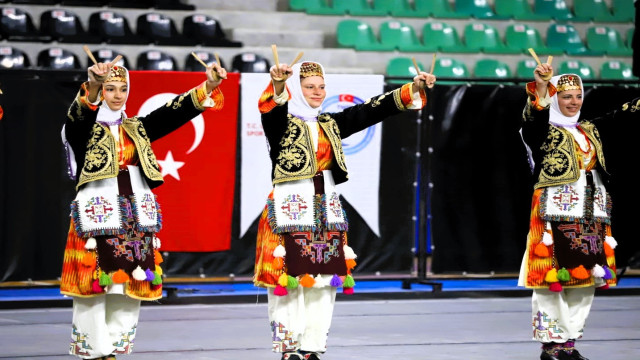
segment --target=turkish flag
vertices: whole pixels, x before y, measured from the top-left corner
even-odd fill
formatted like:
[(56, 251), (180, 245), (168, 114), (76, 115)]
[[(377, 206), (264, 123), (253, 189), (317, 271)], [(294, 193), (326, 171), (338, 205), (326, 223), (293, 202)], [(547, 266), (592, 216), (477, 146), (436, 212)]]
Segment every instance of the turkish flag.
[[(229, 73), (220, 86), (224, 96), (224, 106), (221, 111), (206, 110), (200, 115), (170, 134), (153, 142), (152, 147), (160, 165), (165, 183), (154, 190), (158, 197), (163, 219), (163, 229), (157, 234), (162, 243), (161, 251), (200, 252), (222, 251), (230, 249), (231, 232), (235, 177), (238, 106), (239, 96), (239, 73)], [(144, 116), (176, 96), (202, 84), (206, 79), (203, 72), (137, 71), (130, 71), (130, 92), (125, 111), (129, 117), (136, 115)]]

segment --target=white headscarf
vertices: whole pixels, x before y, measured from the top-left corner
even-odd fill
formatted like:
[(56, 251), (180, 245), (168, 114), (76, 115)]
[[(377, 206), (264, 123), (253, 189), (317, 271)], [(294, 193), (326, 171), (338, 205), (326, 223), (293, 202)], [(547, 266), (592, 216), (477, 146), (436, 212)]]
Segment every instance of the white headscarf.
[(305, 121), (316, 121), (321, 110), (321, 106), (314, 108), (309, 105), (302, 92), (301, 86), (300, 69), (302, 63), (314, 63), (320, 66), (324, 75), (325, 73), (324, 68), (318, 62), (305, 61), (294, 64), (292, 67), (293, 73), (287, 80), (286, 83), (291, 93), (291, 100), (288, 101), (288, 112), (293, 115)]
[[(577, 126), (577, 122), (580, 115), (580, 110), (573, 117), (568, 117), (562, 114), (559, 107), (558, 100), (558, 96), (559, 92), (556, 92), (551, 98), (550, 113), (549, 122), (554, 125), (560, 127), (573, 127)], [(551, 77), (550, 81), (553, 86), (557, 88), (558, 81), (562, 76), (569, 75), (577, 77), (580, 81), (581, 87), (582, 97), (584, 100), (584, 89), (583, 85), (582, 80), (579, 75), (573, 74), (562, 74)]]
[[(113, 110), (109, 108), (106, 101), (103, 100), (101, 105), (98, 110), (96, 121), (108, 125), (120, 124), (122, 118), (127, 118), (125, 111), (126, 107), (126, 102), (128, 98), (130, 91), (130, 79), (128, 70), (124, 66), (116, 65), (113, 66), (119, 66), (124, 69), (126, 73), (127, 87), (127, 92), (123, 106), (118, 110)], [(103, 87), (104, 86), (107, 82), (103, 83)]]

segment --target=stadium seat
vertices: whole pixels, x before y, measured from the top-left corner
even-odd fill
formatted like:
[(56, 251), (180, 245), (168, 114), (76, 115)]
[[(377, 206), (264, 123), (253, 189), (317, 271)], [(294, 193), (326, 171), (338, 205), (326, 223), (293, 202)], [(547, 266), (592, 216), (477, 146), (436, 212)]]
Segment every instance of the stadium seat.
[(156, 50), (149, 50), (140, 53), (137, 58), (137, 70), (147, 70), (170, 71), (175, 71), (179, 70), (177, 66), (176, 60), (170, 55), (162, 51)]
[(566, 3), (565, 0), (535, 0), (534, 6), (535, 10), (535, 14), (545, 15), (558, 21), (573, 20), (574, 16), (571, 10)]
[(35, 28), (31, 14), (19, 8), (11, 7), (4, 7), (1, 9), (0, 28), (0, 37), (7, 40), (12, 41), (39, 42), (49, 42), (53, 40), (49, 35), (43, 35)]
[(561, 63), (556, 74), (564, 74), (571, 73), (579, 75), (583, 80), (591, 80), (595, 78), (595, 74), (591, 66), (579, 60), (569, 60)]
[(610, 22), (615, 21), (615, 19), (604, 0), (573, 0), (573, 9), (576, 19), (580, 19), (583, 21), (606, 22)]
[(522, 52), (516, 49), (512, 49), (505, 46), (496, 28), (491, 25), (480, 23), (468, 23), (464, 29), (465, 46), (469, 49), (485, 52), (485, 53), (506, 54), (514, 54)]
[[(185, 71), (190, 71), (195, 72), (204, 71), (204, 68), (201, 63), (196, 60), (190, 53), (185, 60)], [(204, 51), (195, 51), (195, 54), (205, 63), (209, 65), (217, 61), (214, 54), (210, 52)], [(220, 65), (224, 68), (226, 68), (223, 60), (220, 58)]]
[(547, 30), (547, 46), (553, 50), (564, 50), (568, 55), (599, 56), (604, 54), (600, 51), (592, 51), (586, 48), (580, 36), (574, 26), (569, 24), (551, 24)]
[(243, 42), (232, 41), (227, 38), (223, 30), (219, 21), (210, 16), (202, 14), (195, 14), (190, 16), (185, 17), (183, 21), (183, 36), (187, 38), (194, 39), (199, 44), (204, 46), (221, 47), (241, 47)]
[(108, 1), (109, 0), (63, 0), (59, 1), (62, 6), (73, 6), (94, 7), (102, 7), (107, 5)]
[(507, 64), (501, 61), (494, 59), (480, 59), (475, 63), (474, 70), (474, 77), (481, 78), (495, 78), (493, 79), (511, 78), (512, 74), (511, 70)]
[(376, 5), (371, 6), (367, 0), (342, 0), (338, 1), (333, 1), (333, 9), (344, 14), (349, 14), (353, 16), (384, 16), (389, 14), (390, 10), (387, 0), (374, 0)]
[[(99, 49), (91, 51), (97, 61), (105, 63), (110, 62), (114, 59), (119, 55), (122, 55), (122, 59), (115, 64), (125, 67), (129, 69), (130, 65), (127, 57), (123, 54), (121, 54), (110, 49)], [(92, 60), (87, 57), (87, 64), (92, 64)]]
[(430, 14), (419, 14), (412, 6), (408, 0), (394, 0), (393, 5), (391, 9), (391, 15), (395, 17), (428, 17)]
[(447, 23), (441, 22), (431, 22), (424, 25), (422, 30), (423, 40), (425, 51), (434, 52), (438, 51), (447, 52), (455, 52), (464, 53), (477, 52), (474, 50), (467, 49), (460, 40), (456, 29)]
[(430, 16), (424, 14), (429, 14), (434, 17), (439, 18), (467, 18), (468, 16), (460, 13), (456, 13), (452, 8), (448, 0), (414, 0), (416, 11), (419, 15), (417, 16)]
[(413, 28), (409, 25), (397, 20), (383, 22), (380, 26), (380, 33), (381, 43), (388, 46), (392, 46), (400, 51), (413, 52), (417, 52), (426, 51), (425, 47), (419, 41)]
[(51, 36), (53, 40), (63, 43), (100, 43), (101, 39), (97, 36), (93, 36), (85, 31), (78, 16), (74, 12), (62, 9), (54, 9), (42, 12), (40, 19), (40, 32)]
[(604, 52), (608, 55), (613, 56), (631, 56), (634, 52), (625, 46), (625, 44), (618, 31), (613, 28), (602, 26), (594, 26), (587, 29), (586, 42), (587, 47), (591, 50)]
[(635, 27), (631, 27), (633, 28), (629, 28), (626, 32), (626, 39), (625, 43), (628, 48), (632, 50), (632, 45)]
[(491, 7), (487, 0), (455, 0), (455, 9), (456, 13), (460, 13), (480, 19), (490, 19), (495, 20), (508, 19), (509, 17), (498, 16)]
[(614, 21), (623, 22), (630, 22), (634, 21), (635, 15), (635, 10), (633, 1), (629, 0), (612, 0), (612, 10)]
[(529, 81), (533, 81), (534, 77), (533, 72), (537, 66), (537, 62), (533, 59), (526, 59), (518, 61), (516, 69), (516, 77), (526, 79)]
[(30, 67), (30, 61), (27, 55), (22, 50), (8, 46), (0, 47), (0, 69), (22, 69)]
[[(398, 84), (404, 84), (410, 81), (418, 74), (413, 63), (412, 59), (407, 57), (396, 57), (389, 60), (386, 69), (386, 75), (389, 77), (400, 77), (404, 79), (389, 79), (387, 83)], [(421, 70), (425, 70), (422, 62), (416, 61)]]
[(188, 4), (183, 1), (185, 0), (154, 0), (154, 8), (161, 10), (179, 10), (192, 11), (196, 9), (195, 5)]
[(542, 14), (535, 14), (527, 0), (494, 0), (495, 10), (496, 14), (503, 17), (510, 17), (517, 20), (535, 21), (538, 20), (552, 20), (549, 16)]
[(148, 9), (154, 7), (154, 0), (112, 0), (107, 2), (108, 7), (115, 8), (129, 8)]
[(132, 32), (126, 17), (119, 13), (107, 10), (92, 13), (89, 18), (89, 33), (99, 37), (103, 42), (111, 44), (132, 44), (130, 45), (148, 44), (148, 40), (138, 36)]
[[(469, 72), (465, 64), (458, 60), (451, 58), (445, 57), (441, 57), (436, 60), (436, 63), (434, 73), (437, 77), (446, 78), (461, 78), (461, 79), (469, 77)], [(442, 84), (444, 82), (440, 81), (438, 82)]]
[(306, 11), (308, 1), (306, 0), (289, 0), (289, 9), (295, 11)]
[(158, 45), (166, 45), (189, 46), (196, 45), (196, 40), (191, 38), (187, 38), (178, 33), (177, 28), (173, 19), (163, 14), (153, 12), (138, 15), (137, 22), (137, 34), (151, 43)]
[(53, 70), (64, 70), (81, 69), (81, 65), (77, 55), (68, 50), (57, 47), (43, 49), (38, 53), (37, 62), (38, 67)]
[(545, 46), (541, 36), (537, 29), (526, 24), (518, 23), (507, 26), (505, 33), (505, 42), (507, 47), (516, 50), (529, 54), (527, 49), (532, 48), (539, 54), (558, 55), (564, 54), (564, 50), (555, 49), (551, 49)]
[(345, 8), (337, 9), (330, 5), (327, 0), (305, 0), (305, 10), (307, 14), (322, 15), (345, 15)]
[(345, 48), (355, 48), (356, 50), (367, 51), (392, 51), (396, 48), (391, 45), (384, 45), (378, 40), (369, 24), (359, 20), (351, 19), (340, 20), (338, 24), (336, 34), (338, 46)]
[(257, 54), (250, 52), (246, 52), (235, 55), (232, 60), (232, 69), (231, 71), (235, 72), (258, 73), (268, 73), (271, 65), (267, 59)]
[(639, 79), (632, 75), (632, 66), (624, 62), (616, 60), (610, 60), (602, 63), (600, 71), (600, 79), (615, 80), (630, 80)]

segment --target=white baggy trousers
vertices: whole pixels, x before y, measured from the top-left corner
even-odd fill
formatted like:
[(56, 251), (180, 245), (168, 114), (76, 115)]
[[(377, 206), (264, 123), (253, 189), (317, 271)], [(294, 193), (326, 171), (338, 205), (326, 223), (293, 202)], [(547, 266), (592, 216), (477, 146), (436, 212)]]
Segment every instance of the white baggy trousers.
[(533, 339), (543, 343), (564, 343), (570, 339), (578, 339), (582, 337), (583, 329), (591, 308), (595, 292), (595, 286), (580, 288), (568, 288), (564, 289), (560, 292), (553, 292), (547, 289), (534, 289), (532, 297)]
[(336, 295), (336, 287), (328, 286), (317, 288), (306, 288), (300, 286), (292, 290), (288, 289), (288, 295), (282, 296), (275, 296), (273, 287), (268, 289), (268, 311), (272, 334), (272, 344), (274, 352), (290, 352), (300, 350), (320, 353), (326, 351), (328, 334), (331, 324)]
[(73, 297), (73, 319), (72, 340), (69, 353), (83, 359), (91, 359), (98, 358), (112, 354), (129, 354), (133, 348), (133, 343), (136, 333), (141, 302), (124, 295), (116, 294), (108, 294), (87, 298)]

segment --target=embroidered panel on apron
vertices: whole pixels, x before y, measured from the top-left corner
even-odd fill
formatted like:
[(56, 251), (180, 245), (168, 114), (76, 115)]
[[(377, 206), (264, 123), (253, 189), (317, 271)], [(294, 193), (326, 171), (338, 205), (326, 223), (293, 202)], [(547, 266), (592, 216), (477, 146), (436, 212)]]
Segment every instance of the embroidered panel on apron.
[(134, 231), (130, 226), (126, 234), (114, 236), (102, 235), (96, 237), (99, 266), (104, 272), (109, 273), (121, 269), (130, 275), (139, 265), (143, 270), (150, 269), (155, 269), (153, 241), (153, 233)]
[(590, 269), (597, 264), (606, 264), (606, 257), (604, 253), (603, 242), (605, 238), (605, 224), (598, 222), (583, 223), (575, 222), (551, 222), (554, 244), (554, 252), (559, 268), (564, 267), (568, 269), (577, 267), (582, 264), (586, 269)]
[(346, 275), (347, 271), (343, 249), (343, 241), (341, 232), (337, 231), (325, 231), (316, 233), (306, 232), (295, 232), (283, 234), (286, 253), (286, 259), (287, 273), (294, 277), (299, 275), (310, 274), (314, 275), (321, 274), (329, 274)]

